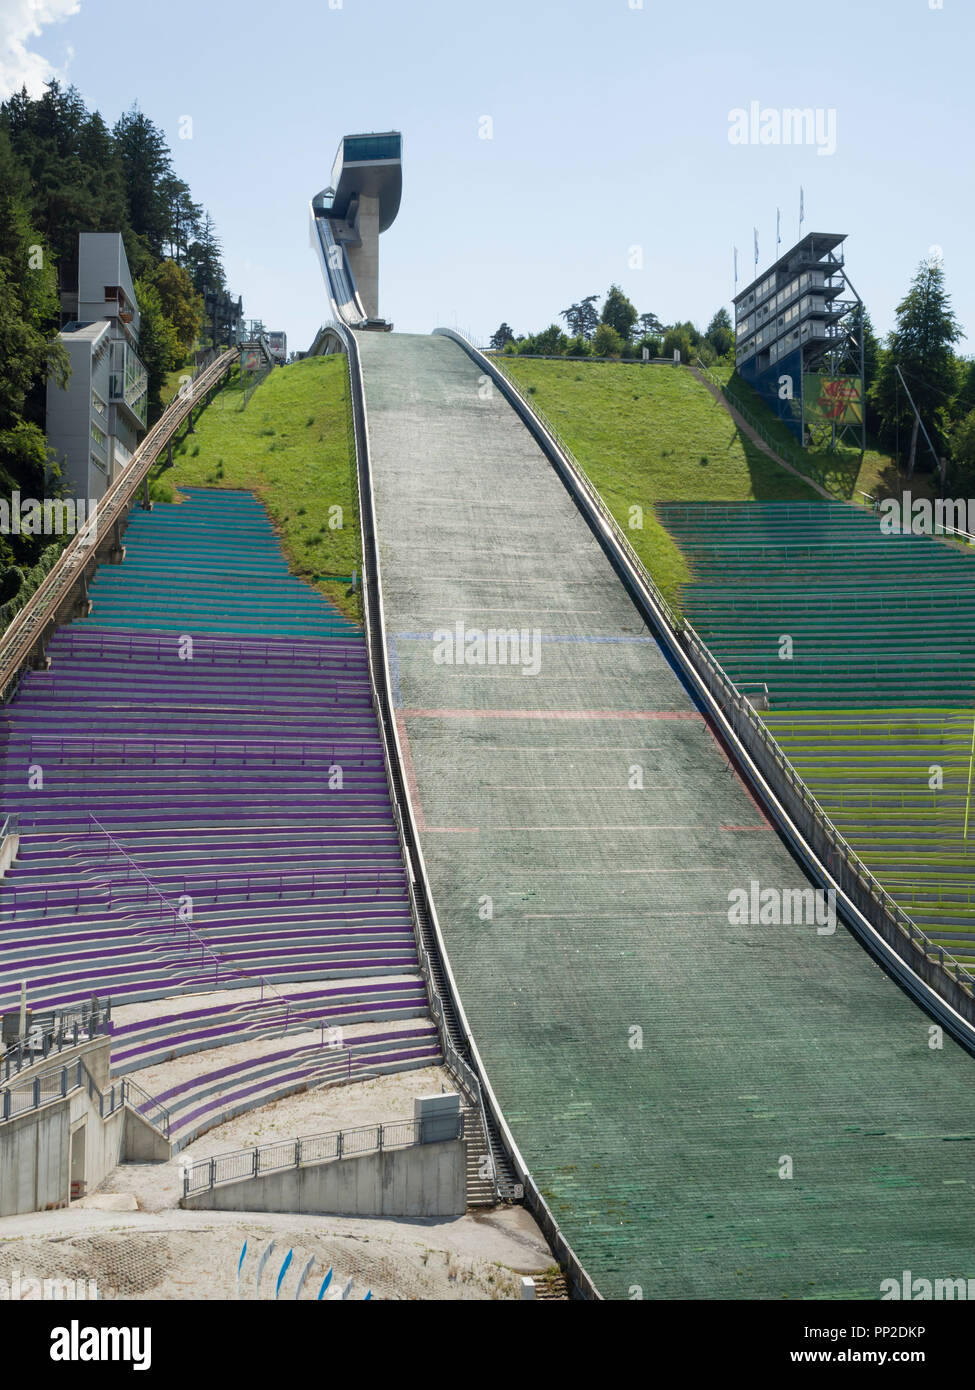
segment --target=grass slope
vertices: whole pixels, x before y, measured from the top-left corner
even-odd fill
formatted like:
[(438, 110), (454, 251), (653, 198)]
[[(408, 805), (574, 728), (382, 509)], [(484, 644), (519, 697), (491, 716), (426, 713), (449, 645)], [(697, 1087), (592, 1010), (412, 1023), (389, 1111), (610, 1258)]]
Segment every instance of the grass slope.
[[(817, 493), (774, 463), (738, 431), (731, 418), (687, 369), (668, 366), (497, 358), (500, 364), (558, 429), (623, 528), (668, 601), (679, 610), (681, 587), (691, 578), (689, 567), (677, 544), (652, 514), (657, 501), (816, 499)], [(642, 529), (631, 524), (631, 507), (643, 508)]]
[(933, 477), (917, 472), (912, 480), (908, 480), (889, 455), (875, 448), (868, 448), (862, 456), (858, 450), (842, 446), (836, 452), (801, 449), (792, 433), (769, 408), (765, 402), (741, 377), (735, 376), (730, 366), (720, 363), (711, 368), (711, 374), (730, 388), (732, 395), (767, 432), (775, 449), (792, 465), (817, 482), (837, 499), (868, 506), (866, 495), (878, 499), (900, 495), (907, 487), (918, 497), (936, 497)]
[[(339, 356), (306, 359), (270, 373), (244, 406), (240, 378), (236, 375), (200, 416), (193, 434), (185, 436), (174, 451), (174, 467), (163, 467), (153, 483), (152, 496), (173, 501), (180, 485), (252, 490), (265, 504), (293, 572), (312, 583), (321, 575), (349, 576), (362, 570), (354, 471), (348, 440), (348, 387), (346, 358)], [(347, 581), (319, 580), (316, 585), (348, 616), (359, 618), (358, 600)], [(329, 508), (341, 507), (341, 526), (333, 529), (329, 521), (340, 517)]]

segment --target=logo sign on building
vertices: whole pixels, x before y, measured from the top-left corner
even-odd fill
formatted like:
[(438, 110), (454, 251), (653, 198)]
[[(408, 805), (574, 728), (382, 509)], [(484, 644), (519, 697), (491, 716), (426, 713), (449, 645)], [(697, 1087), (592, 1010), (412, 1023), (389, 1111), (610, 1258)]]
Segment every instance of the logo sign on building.
[(804, 412), (807, 423), (815, 423), (845, 425), (860, 424), (863, 418), (863, 395), (861, 378), (854, 376), (831, 376), (816, 374), (805, 374), (803, 382)]

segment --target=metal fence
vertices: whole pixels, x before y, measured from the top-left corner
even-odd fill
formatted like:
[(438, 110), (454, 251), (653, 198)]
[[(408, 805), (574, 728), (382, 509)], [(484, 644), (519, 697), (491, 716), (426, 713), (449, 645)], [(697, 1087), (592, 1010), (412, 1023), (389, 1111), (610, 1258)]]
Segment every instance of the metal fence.
[[(49, 764), (92, 765), (107, 762), (114, 766), (136, 763), (142, 765), (148, 757), (154, 765), (164, 760), (186, 767), (216, 767), (228, 763), (238, 768), (255, 764), (263, 769), (268, 766), (319, 768), (341, 759), (343, 768), (378, 766), (382, 755), (377, 743), (346, 742), (339, 739), (332, 742), (317, 742), (312, 753), (300, 752), (305, 745), (298, 740), (283, 742), (255, 739), (240, 742), (115, 736), (95, 737), (69, 735), (27, 734), (31, 762), (41, 757)], [(16, 816), (10, 816), (7, 821), (15, 824), (0, 831), (0, 842), (8, 833), (16, 833)], [(90, 826), (89, 836), (97, 832)]]
[(684, 650), (743, 745), (810, 848), (848, 898), (899, 957), (943, 996), (970, 1023), (975, 1023), (975, 975), (929, 937), (917, 925), (866, 866), (827, 815), (764, 723), (738, 690), (689, 623), (685, 622), (682, 634)]
[(401, 1149), (431, 1142), (430, 1136), (435, 1134), (438, 1141), (468, 1138), (468, 1121), (465, 1111), (460, 1111), (453, 1132), (442, 1133), (447, 1128), (442, 1117), (407, 1120), (354, 1128), (271, 1143), (185, 1163), (183, 1169), (183, 1193), (184, 1197), (230, 1182), (259, 1177), (270, 1173), (316, 1165), (369, 1154)]
[[(521, 1200), (523, 1189), (499, 1171), (491, 1145), (491, 1125), (484, 1092), (476, 1071), (460, 1053), (452, 1035), (462, 1036), (459, 1002), (455, 997), (445, 1003), (436, 977), (438, 970), (443, 976), (448, 993), (453, 986), (445, 960), (433, 962), (424, 940), (423, 922), (430, 923), (436, 949), (443, 949), (437, 938), (436, 917), (402, 769), (402, 758), (395, 729), (387, 655), (383, 636), (385, 624), (369, 460), (361, 369), (354, 335), (345, 326), (336, 325), (336, 334), (345, 343), (349, 376), (349, 439), (356, 463), (356, 488), (362, 545), (362, 614), (369, 660), (370, 691), (382, 743), (384, 771), (406, 875), (420, 966), (438, 1031), (446, 1067), (457, 1080), (480, 1117), (497, 1200)], [(458, 1022), (450, 1021), (449, 1010), (457, 1016)], [(377, 672), (383, 683), (377, 686)]]
[(59, 1010), (39, 1015), (33, 1012), (30, 1027), (26, 1035), (15, 1042), (4, 1052), (2, 1060), (3, 1081), (31, 1066), (40, 1058), (45, 1059), (53, 1052), (59, 1053), (111, 1031), (111, 1002), (106, 1000), (105, 1005), (93, 1004), (70, 1010)]
[(805, 451), (773, 435), (749, 408), (747, 404), (729, 384), (721, 381), (698, 357), (698, 368), (761, 439), (777, 458), (784, 462), (806, 481), (825, 495), (828, 495), (820, 480), (813, 477), (808, 473)]
[(892, 951), (970, 1024), (975, 1026), (975, 976), (943, 947), (929, 939), (866, 866), (823, 810), (749, 701), (736, 687), (688, 621), (674, 614), (615, 519), (563, 439), (511, 378), (482, 356), (485, 365), (509, 387), (523, 418), (536, 417), (555, 445), (557, 465), (568, 468), (573, 486), (584, 492), (628, 562), (651, 608), (658, 609), (658, 626), (666, 628), (728, 722), (736, 736), (818, 862), (825, 867), (847, 898)]
[(96, 1105), (101, 1118), (107, 1118), (122, 1108), (127, 1106), (138, 1113), (168, 1138), (170, 1127), (169, 1111), (135, 1083), (125, 1078), (103, 1090), (97, 1086), (81, 1057), (66, 1065), (49, 1069), (0, 1089), (0, 1123), (34, 1111), (55, 1100), (64, 1098), (82, 1087), (87, 1087), (90, 1099)]

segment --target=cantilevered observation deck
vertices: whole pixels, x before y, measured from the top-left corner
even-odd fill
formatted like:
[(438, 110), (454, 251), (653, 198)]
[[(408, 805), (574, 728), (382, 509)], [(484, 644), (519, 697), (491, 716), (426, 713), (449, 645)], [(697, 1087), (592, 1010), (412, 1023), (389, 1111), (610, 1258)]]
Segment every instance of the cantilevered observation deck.
[(378, 237), (392, 225), (399, 210), (402, 191), (402, 135), (397, 132), (345, 136), (340, 143), (333, 165), (331, 185), (315, 196), (311, 203), (313, 242), (318, 250), (336, 317), (356, 328), (390, 328), (379, 316), (378, 276), (379, 268)]

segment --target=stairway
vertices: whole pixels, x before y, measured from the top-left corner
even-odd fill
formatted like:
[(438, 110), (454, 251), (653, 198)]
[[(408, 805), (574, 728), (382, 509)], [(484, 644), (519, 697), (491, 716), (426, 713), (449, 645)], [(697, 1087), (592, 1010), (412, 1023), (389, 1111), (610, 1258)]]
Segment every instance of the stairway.
[(481, 1168), (490, 1148), (485, 1141), (484, 1128), (479, 1110), (469, 1106), (464, 1112), (464, 1128), (467, 1175), (467, 1207), (492, 1207), (497, 1204), (493, 1178), (481, 1176)]

